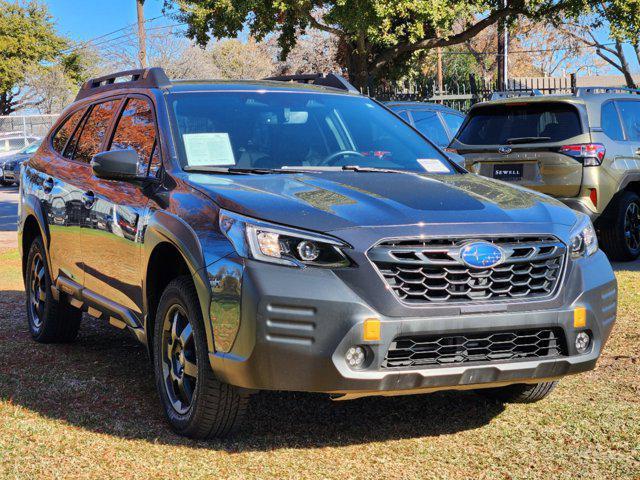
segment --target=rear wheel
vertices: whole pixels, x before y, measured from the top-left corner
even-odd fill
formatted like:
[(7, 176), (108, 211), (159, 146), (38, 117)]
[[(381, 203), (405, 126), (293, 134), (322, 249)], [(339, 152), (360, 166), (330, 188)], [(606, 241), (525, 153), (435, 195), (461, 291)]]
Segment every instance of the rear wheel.
[(533, 403), (542, 400), (550, 394), (557, 384), (557, 380), (550, 382), (543, 382), (535, 384), (516, 384), (503, 387), (477, 390), (478, 393), (486, 397), (506, 403)]
[(611, 260), (626, 261), (634, 260), (640, 256), (640, 197), (633, 192), (625, 191), (616, 196), (613, 200), (607, 211), (600, 221), (600, 243), (602, 248)]
[(63, 301), (55, 301), (51, 289), (51, 280), (42, 239), (38, 236), (30, 246), (26, 267), (25, 284), (27, 291), (27, 315), (30, 332), (34, 340), (42, 343), (69, 342), (74, 340), (77, 336), (81, 320), (82, 312)]
[(237, 388), (219, 381), (215, 377), (209, 363), (208, 352), (200, 307), (194, 285), (190, 277), (186, 276), (173, 280), (164, 291), (159, 303), (154, 330), (154, 364), (157, 387), (166, 416), (174, 430), (181, 435), (199, 439), (229, 436), (241, 425), (248, 402), (248, 395)]

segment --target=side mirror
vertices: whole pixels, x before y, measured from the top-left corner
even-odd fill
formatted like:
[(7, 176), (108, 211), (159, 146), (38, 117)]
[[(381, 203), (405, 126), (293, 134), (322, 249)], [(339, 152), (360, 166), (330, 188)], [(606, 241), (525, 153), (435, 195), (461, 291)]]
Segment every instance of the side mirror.
[(116, 150), (101, 152), (95, 155), (92, 159), (90, 164), (95, 175), (99, 178), (117, 180), (132, 180), (138, 177), (138, 155), (136, 151), (132, 149), (127, 149), (123, 150)]

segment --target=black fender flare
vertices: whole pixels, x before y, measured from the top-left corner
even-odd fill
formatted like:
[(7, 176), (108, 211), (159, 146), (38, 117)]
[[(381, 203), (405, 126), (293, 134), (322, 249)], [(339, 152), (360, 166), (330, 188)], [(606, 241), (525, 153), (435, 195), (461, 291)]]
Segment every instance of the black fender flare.
[(52, 268), (49, 252), (50, 237), (49, 226), (45, 219), (41, 204), (38, 198), (34, 195), (21, 195), (19, 207), (20, 211), (18, 223), (18, 246), (19, 252), (23, 261), (23, 268), (26, 261), (25, 256), (29, 253), (23, 251), (23, 241), (24, 227), (29, 217), (34, 217), (38, 225), (45, 249), (47, 264), (51, 272)]
[(145, 276), (143, 283), (144, 325), (147, 339), (149, 339), (148, 323), (149, 311), (146, 273), (153, 253), (157, 246), (163, 243), (169, 243), (179, 252), (186, 264), (193, 279), (197, 293), (202, 313), (206, 335), (207, 345), (209, 352), (214, 352), (214, 344), (213, 335), (209, 318), (209, 309), (211, 301), (211, 292), (207, 276), (204, 256), (200, 242), (195, 231), (182, 219), (165, 211), (157, 211), (152, 213), (145, 229), (141, 263)]

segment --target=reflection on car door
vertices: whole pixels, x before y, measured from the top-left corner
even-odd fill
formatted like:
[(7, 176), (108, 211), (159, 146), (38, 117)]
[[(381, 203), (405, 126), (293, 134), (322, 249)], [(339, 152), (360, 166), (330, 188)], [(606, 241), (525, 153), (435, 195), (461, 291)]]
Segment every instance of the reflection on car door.
[[(90, 211), (90, 221), (83, 233), (85, 276), (85, 287), (140, 315), (142, 311), (142, 281), (140, 272), (141, 246), (143, 231), (142, 225), (149, 199), (143, 183), (100, 179), (92, 175), (90, 187), (95, 199)], [(138, 173), (142, 176), (155, 175), (160, 163), (159, 149), (156, 143), (156, 134), (154, 114), (150, 101), (145, 97), (136, 96), (126, 99), (113, 129), (112, 140), (106, 144), (105, 150), (114, 150), (132, 148), (138, 153), (139, 159)]]
[[(61, 262), (69, 263), (67, 267), (72, 274), (70, 278), (80, 285), (84, 285), (85, 271), (83, 262), (86, 246), (82, 241), (84, 229), (89, 225), (90, 220), (89, 216), (93, 201), (93, 196), (90, 188), (91, 168), (89, 164), (92, 157), (100, 150), (100, 146), (105, 140), (105, 136), (121, 99), (114, 99), (101, 102), (93, 105), (76, 130), (64, 149), (63, 156), (67, 159), (64, 168), (58, 171), (64, 172), (65, 178), (60, 178), (60, 186), (64, 193), (58, 198), (54, 193), (51, 204), (54, 212), (64, 211), (62, 226), (56, 235), (58, 256)], [(55, 221), (59, 221), (58, 215)]]
[(80, 208), (81, 202), (81, 192), (75, 185), (74, 166), (67, 155), (74, 137), (78, 134), (86, 108), (81, 108), (67, 116), (57, 129), (50, 144), (46, 143), (41, 153), (42, 165), (35, 174), (24, 187), (39, 198), (45, 220), (48, 224), (50, 235), (49, 254), (53, 281), (60, 276), (68, 278), (81, 285), (83, 280), (80, 245), (78, 241), (70, 241), (78, 231), (82, 221), (83, 213)]

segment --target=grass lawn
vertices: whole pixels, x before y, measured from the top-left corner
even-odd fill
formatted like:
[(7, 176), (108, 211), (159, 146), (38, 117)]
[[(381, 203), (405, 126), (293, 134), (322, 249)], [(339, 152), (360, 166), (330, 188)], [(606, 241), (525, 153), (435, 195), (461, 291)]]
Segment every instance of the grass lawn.
[(174, 435), (163, 420), (145, 350), (125, 333), (86, 317), (77, 342), (69, 345), (38, 345), (29, 338), (24, 311), (24, 295), (16, 250), (0, 251), (0, 478), (314, 478), (498, 478), (503, 479), (538, 478), (639, 479), (640, 471), (640, 267), (616, 272), (620, 283), (619, 320), (596, 370), (564, 379), (551, 397), (535, 405), (508, 405), (487, 401), (472, 393), (450, 393), (390, 398), (372, 398), (334, 404), (322, 395), (265, 393), (254, 396), (247, 426), (236, 439), (220, 442), (194, 442)]

